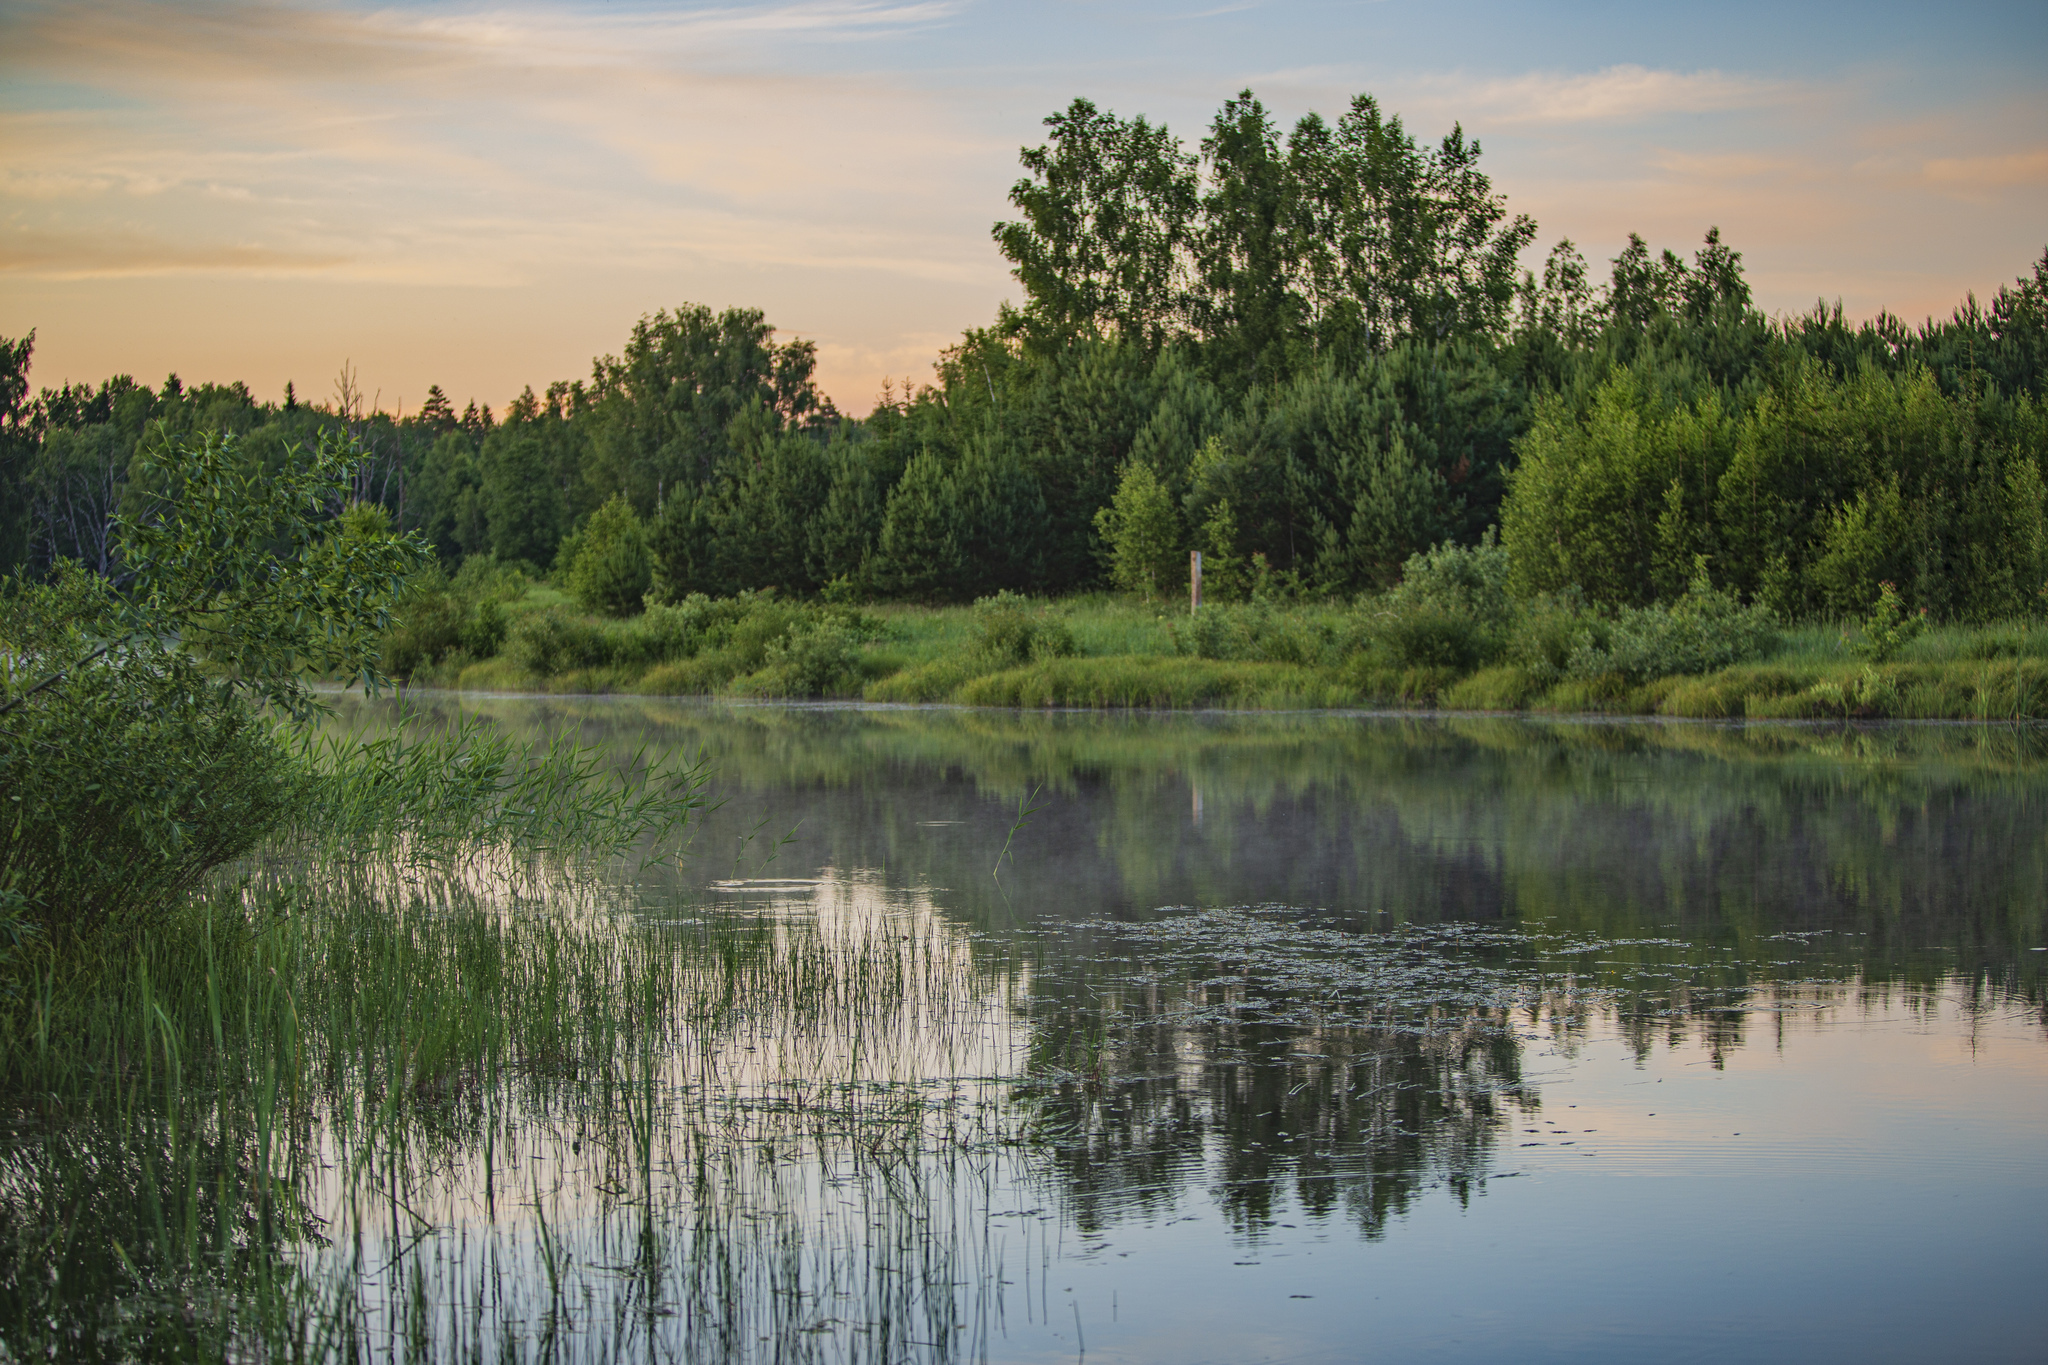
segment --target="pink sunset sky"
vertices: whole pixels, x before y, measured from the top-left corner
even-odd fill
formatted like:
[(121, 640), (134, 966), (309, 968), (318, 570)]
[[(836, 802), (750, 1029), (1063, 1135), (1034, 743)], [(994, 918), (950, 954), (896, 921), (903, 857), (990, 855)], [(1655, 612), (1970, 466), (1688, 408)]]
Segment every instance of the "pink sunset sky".
[(1249, 86), (1284, 124), (1368, 90), (1431, 141), (1461, 121), (1510, 206), (1542, 224), (1538, 249), (1569, 235), (1601, 269), (1631, 230), (1688, 253), (1711, 223), (1743, 254), (1759, 305), (1775, 315), (1838, 300), (1856, 317), (1887, 309), (1916, 321), (2023, 273), (2048, 245), (2048, 10), (2040, 6), (1337, 4), (925, 3), (366, 5), (274, 0), (0, 3), (0, 334), (38, 333), (33, 380), (246, 380), (260, 397), (325, 396), (345, 359), (386, 408), (416, 407), (429, 384), (499, 407), (524, 386), (583, 377), (643, 313), (687, 302), (760, 307), (780, 330), (818, 343), (820, 384), (846, 411), (866, 413), (887, 376), (927, 379), (937, 352), (1019, 292), (988, 236), (1043, 116), (1081, 94), (1118, 113), (1163, 119), (1191, 146), (1224, 98)]

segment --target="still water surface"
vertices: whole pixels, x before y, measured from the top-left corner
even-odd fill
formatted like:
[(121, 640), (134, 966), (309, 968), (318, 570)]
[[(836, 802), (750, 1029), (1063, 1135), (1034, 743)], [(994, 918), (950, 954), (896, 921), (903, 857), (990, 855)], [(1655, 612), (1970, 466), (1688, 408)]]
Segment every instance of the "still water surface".
[(659, 1215), (669, 1287), (628, 1305), (626, 1262), (654, 1240), (655, 1200), (634, 1214), (566, 1126), (528, 1125), (530, 1200), (484, 1213), (474, 1158), (450, 1161), (430, 1216), (451, 1305), (474, 1296), (475, 1267), (551, 1285), (549, 1329), (561, 1354), (690, 1358), (1172, 1362), (2048, 1359), (2048, 733), (1965, 727), (1838, 729), (1328, 716), (1123, 716), (471, 698), (462, 703), (522, 732), (564, 726), (623, 755), (645, 744), (703, 751), (719, 801), (679, 865), (644, 870), (633, 912), (654, 920), (751, 919), (891, 959), (916, 985), (851, 1037), (826, 1036), (764, 999), (704, 1059), (658, 1077), (673, 1098), (716, 1071), (719, 1097), (659, 1108), (674, 1195)]

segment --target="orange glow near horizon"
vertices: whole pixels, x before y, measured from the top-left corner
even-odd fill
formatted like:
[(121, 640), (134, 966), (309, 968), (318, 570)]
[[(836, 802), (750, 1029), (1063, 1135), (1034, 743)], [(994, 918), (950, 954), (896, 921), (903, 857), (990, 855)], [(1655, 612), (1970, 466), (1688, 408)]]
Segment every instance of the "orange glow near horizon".
[(275, 0), (121, 0), (77, 6), (28, 0), (0, 16), (0, 334), (38, 333), (33, 381), (246, 381), (259, 396), (324, 398), (344, 361), (387, 409), (416, 406), (429, 385), (500, 408), (524, 387), (584, 377), (644, 313), (689, 302), (761, 308), (780, 333), (817, 342), (819, 384), (844, 411), (866, 413), (886, 379), (927, 381), (938, 352), (1018, 293), (988, 235), (1042, 116), (1081, 92), (1118, 111), (1164, 117), (1190, 146), (1223, 96), (1250, 85), (1285, 124), (1369, 88), (1427, 138), (1461, 121), (1511, 208), (1578, 242), (1597, 271), (1631, 231), (1688, 253), (1711, 223), (1740, 251), (1764, 310), (1784, 314), (1839, 300), (1851, 315), (1943, 316), (1972, 291), (1984, 296), (2038, 259), (2048, 218), (2048, 107), (2029, 29), (2006, 71), (1935, 80), (1912, 71), (1910, 47), (1792, 76), (1693, 53), (1686, 30), (1646, 31), (1639, 51), (1578, 61), (1546, 48), (1540, 20), (1510, 17), (1493, 61), (1443, 62), (1446, 20), (1361, 11), (1343, 37), (1390, 54), (1370, 63), (1290, 64), (1347, 45), (1225, 10), (1181, 24), (1162, 48), (1139, 14), (838, 0), (724, 7), (404, 4), (380, 9)]

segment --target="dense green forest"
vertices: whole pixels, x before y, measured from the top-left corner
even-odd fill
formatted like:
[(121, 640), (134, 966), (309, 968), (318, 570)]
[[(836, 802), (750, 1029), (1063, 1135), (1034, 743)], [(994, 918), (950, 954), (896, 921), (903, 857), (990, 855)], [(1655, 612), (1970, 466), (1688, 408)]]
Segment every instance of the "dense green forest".
[(526, 389), (501, 412), (434, 391), (413, 413), (369, 411), (347, 372), (321, 401), (259, 402), (242, 383), (31, 387), (32, 333), (0, 354), (0, 566), (41, 575), (66, 558), (113, 577), (112, 514), (148, 494), (149, 451), (196, 433), (229, 433), (245, 459), (274, 469), (289, 446), (341, 427), (362, 447), (352, 493), (428, 543), (452, 576), (470, 561), (552, 576), (597, 611), (765, 588), (835, 600), (968, 601), (1006, 589), (1047, 596), (1107, 585), (1150, 594), (1181, 582), (1189, 548), (1205, 551), (1211, 596), (1269, 591), (1345, 597), (1394, 585), (1411, 555), (1446, 541), (1472, 545), (1494, 526), (1521, 595), (1578, 591), (1595, 607), (1634, 607), (1684, 594), (1704, 556), (1714, 584), (1792, 620), (1867, 609), (1885, 582), (1937, 619), (1972, 621), (2037, 613), (2048, 574), (2043, 375), (2048, 356), (2048, 251), (2024, 278), (1916, 327), (1888, 315), (1855, 325), (1833, 307), (1773, 322), (1753, 305), (1738, 252), (1711, 229), (1689, 257), (1631, 238), (1601, 279), (1569, 240), (1556, 243), (1537, 272), (1520, 266), (1539, 229), (1507, 208), (1461, 129), (1428, 144), (1363, 95), (1334, 123), (1310, 114), (1285, 131), (1249, 92), (1226, 102), (1194, 150), (1146, 118), (1125, 119), (1080, 100), (1051, 118), (1010, 194), (1017, 216), (992, 230), (1023, 297), (939, 356), (932, 383), (888, 387), (867, 419), (845, 417), (814, 387), (812, 343), (784, 341), (759, 311), (687, 305), (646, 315), (586, 379)]

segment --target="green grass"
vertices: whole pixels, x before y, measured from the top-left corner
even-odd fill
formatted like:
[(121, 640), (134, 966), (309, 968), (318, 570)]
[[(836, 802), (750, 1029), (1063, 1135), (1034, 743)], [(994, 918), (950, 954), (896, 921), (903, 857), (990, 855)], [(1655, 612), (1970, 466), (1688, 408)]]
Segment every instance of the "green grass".
[[(1555, 714), (1594, 713), (1714, 718), (2011, 720), (2048, 717), (2048, 626), (2028, 622), (1932, 626), (1883, 665), (1868, 664), (1853, 651), (1854, 624), (1822, 622), (1788, 626), (1767, 658), (1705, 674), (1633, 682), (1618, 676), (1543, 679), (1507, 662), (1471, 670), (1405, 666), (1372, 644), (1373, 608), (1330, 603), (1271, 608), (1224, 608), (1202, 649), (1225, 657), (1198, 657), (1195, 635), (1182, 604), (1091, 594), (1026, 605), (1027, 614), (1065, 628), (1072, 655), (1023, 662), (986, 648), (983, 624), (973, 608), (884, 604), (864, 609), (865, 626), (828, 684), (792, 683), (788, 668), (772, 668), (755, 638), (653, 663), (631, 620), (602, 627), (621, 659), (541, 676), (505, 658), (453, 660), (413, 681), (467, 691), (573, 694), (821, 696), (884, 702), (1039, 708), (1313, 708), (1382, 707)], [(561, 604), (559, 593), (538, 586), (507, 610), (514, 617)], [(777, 603), (777, 629), (798, 629), (820, 609)]]

